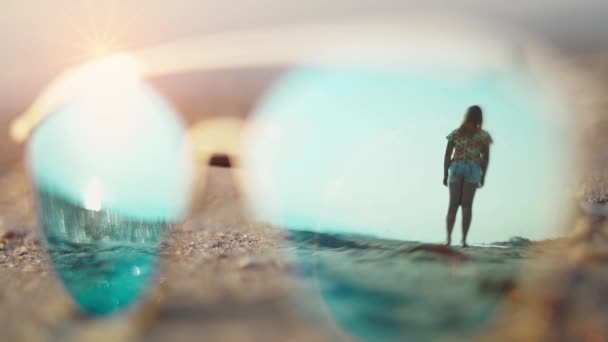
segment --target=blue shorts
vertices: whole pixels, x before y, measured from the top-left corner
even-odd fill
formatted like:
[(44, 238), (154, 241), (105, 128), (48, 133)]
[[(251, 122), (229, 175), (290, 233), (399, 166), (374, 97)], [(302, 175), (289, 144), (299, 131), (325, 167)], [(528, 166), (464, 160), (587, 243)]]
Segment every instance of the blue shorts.
[(466, 183), (475, 183), (479, 184), (481, 182), (482, 172), (481, 168), (477, 162), (471, 161), (454, 161), (450, 164), (449, 171), (449, 183), (465, 182)]

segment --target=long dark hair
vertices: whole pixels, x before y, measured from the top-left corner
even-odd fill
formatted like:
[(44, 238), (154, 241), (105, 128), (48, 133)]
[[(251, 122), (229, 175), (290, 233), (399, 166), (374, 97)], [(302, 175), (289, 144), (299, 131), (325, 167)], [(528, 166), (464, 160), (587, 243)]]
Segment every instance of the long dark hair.
[(474, 106), (469, 107), (465, 115), (464, 120), (459, 129), (460, 133), (466, 136), (470, 136), (474, 134), (482, 129), (483, 121), (483, 113), (481, 108), (476, 105), (472, 105)]

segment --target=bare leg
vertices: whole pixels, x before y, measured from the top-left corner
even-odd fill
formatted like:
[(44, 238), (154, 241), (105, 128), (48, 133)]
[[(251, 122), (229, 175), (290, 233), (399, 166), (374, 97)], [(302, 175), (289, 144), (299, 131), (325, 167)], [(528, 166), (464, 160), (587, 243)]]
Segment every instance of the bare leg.
[(477, 183), (464, 183), (462, 193), (462, 200), (461, 204), (462, 208), (462, 247), (468, 247), (467, 242), (467, 237), (471, 222), (472, 218), (472, 206), (474, 197), (477, 187)]
[(446, 219), (447, 231), (447, 236), (446, 245), (451, 245), (451, 237), (457, 214), (458, 208), (461, 204), (462, 182), (457, 182), (455, 183), (449, 183), (449, 189), (450, 197), (448, 211)]

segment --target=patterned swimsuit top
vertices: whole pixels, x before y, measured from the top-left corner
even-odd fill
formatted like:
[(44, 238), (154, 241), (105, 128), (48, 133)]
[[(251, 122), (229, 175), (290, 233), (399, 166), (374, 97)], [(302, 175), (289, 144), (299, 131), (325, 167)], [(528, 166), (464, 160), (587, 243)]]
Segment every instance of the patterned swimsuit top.
[(460, 133), (459, 129), (456, 129), (447, 136), (446, 139), (454, 144), (455, 150), (453, 161), (473, 161), (481, 165), (482, 157), (482, 151), (484, 147), (492, 143), (492, 138), (486, 131), (480, 130), (472, 135), (470, 136), (466, 136)]

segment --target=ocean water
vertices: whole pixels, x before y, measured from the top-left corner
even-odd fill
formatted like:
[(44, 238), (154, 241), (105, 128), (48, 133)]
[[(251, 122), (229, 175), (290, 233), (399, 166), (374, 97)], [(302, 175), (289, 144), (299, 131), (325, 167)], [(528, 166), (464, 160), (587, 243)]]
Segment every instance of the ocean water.
[(119, 215), (109, 210), (94, 211), (85, 209), (48, 192), (40, 191), (38, 197), (39, 219), (46, 239), (49, 255), (56, 274), (76, 304), (83, 312), (95, 316), (108, 315), (128, 308), (143, 295), (157, 272), (158, 249), (165, 233), (170, 227), (170, 223), (159, 221), (141, 221)]
[[(528, 260), (528, 239), (516, 238), (504, 243), (477, 246), (464, 249), (457, 247), (447, 249), (441, 246), (349, 235), (323, 234), (298, 231), (291, 234), (291, 249), (297, 257), (300, 277), (310, 285), (316, 295), (320, 296), (322, 305), (308, 308), (319, 318), (335, 329), (339, 336), (365, 341), (412, 341), (469, 340), (489, 325), (502, 299), (514, 289), (523, 264)], [(310, 299), (302, 298), (301, 303), (306, 306)]]

